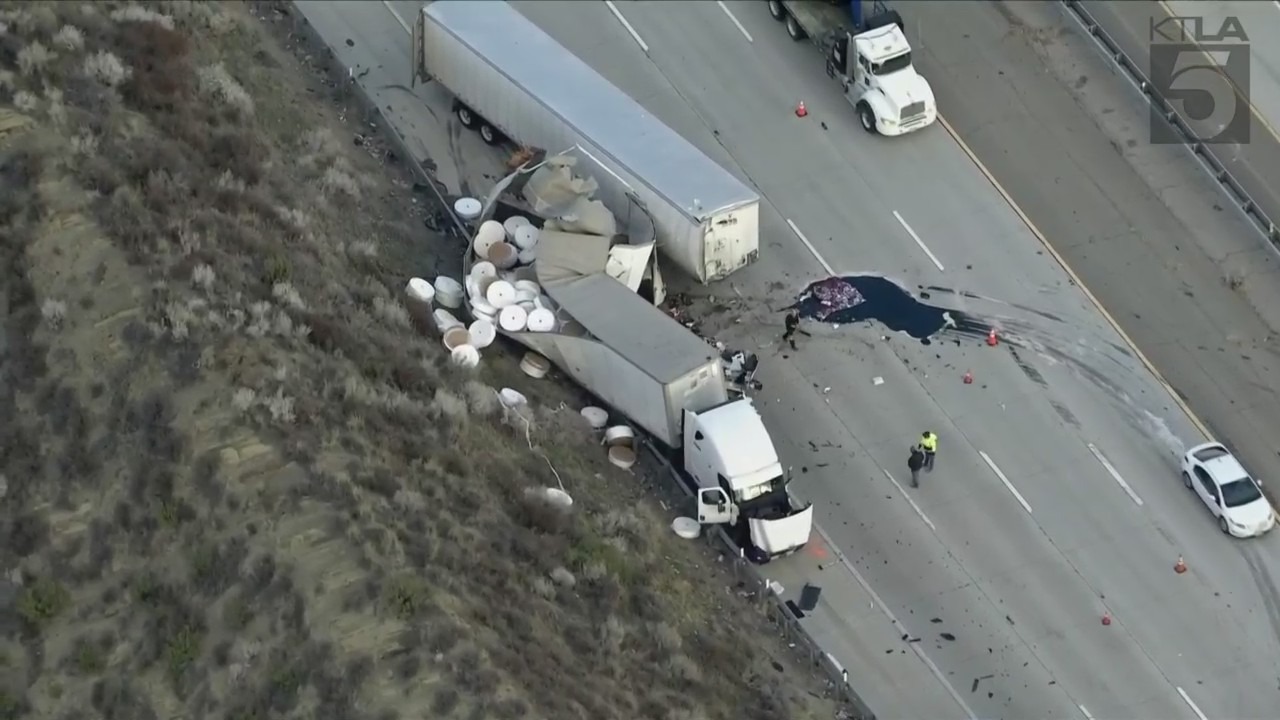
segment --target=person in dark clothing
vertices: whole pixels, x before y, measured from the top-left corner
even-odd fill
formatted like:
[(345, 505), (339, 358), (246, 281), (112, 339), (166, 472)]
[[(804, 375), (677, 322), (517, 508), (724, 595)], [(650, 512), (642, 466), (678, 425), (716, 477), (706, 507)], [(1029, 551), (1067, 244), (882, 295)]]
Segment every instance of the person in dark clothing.
[(911, 482), (911, 487), (915, 488), (918, 487), (918, 476), (925, 463), (925, 452), (917, 445), (913, 445), (910, 450), (910, 455), (908, 461), (908, 465), (910, 472)]
[(797, 310), (793, 309), (787, 312), (784, 322), (785, 329), (784, 334), (782, 339), (790, 344), (791, 350), (796, 350), (795, 336), (797, 332), (804, 335), (809, 336), (808, 332), (799, 329), (800, 317)]

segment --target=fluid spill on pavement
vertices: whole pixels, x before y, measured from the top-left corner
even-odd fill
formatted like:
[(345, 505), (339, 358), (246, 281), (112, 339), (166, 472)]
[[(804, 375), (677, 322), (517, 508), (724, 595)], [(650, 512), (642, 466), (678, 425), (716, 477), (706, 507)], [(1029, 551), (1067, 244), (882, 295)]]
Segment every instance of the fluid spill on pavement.
[[(905, 333), (928, 346), (935, 335), (945, 332), (985, 338), (988, 328), (982, 323), (961, 311), (934, 306), (923, 302), (899, 284), (882, 276), (872, 275), (852, 275), (821, 280), (810, 284), (793, 307), (804, 317), (838, 325), (869, 321), (879, 322), (891, 331)], [(841, 282), (853, 287), (861, 301), (834, 309), (819, 297), (819, 292)]]

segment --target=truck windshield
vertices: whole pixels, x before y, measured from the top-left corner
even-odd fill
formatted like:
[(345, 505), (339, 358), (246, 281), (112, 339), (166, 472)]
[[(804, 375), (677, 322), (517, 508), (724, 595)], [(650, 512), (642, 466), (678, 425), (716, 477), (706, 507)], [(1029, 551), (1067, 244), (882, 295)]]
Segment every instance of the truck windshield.
[(892, 74), (911, 67), (911, 54), (909, 52), (889, 59), (881, 63), (873, 63), (871, 66), (872, 73), (877, 76), (884, 76)]

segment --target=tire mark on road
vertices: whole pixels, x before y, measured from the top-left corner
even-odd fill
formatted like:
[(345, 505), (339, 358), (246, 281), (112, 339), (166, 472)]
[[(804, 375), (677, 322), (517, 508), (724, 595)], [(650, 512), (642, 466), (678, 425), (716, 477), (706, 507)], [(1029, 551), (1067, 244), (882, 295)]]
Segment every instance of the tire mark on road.
[(1278, 643), (1280, 643), (1280, 590), (1259, 556), (1257, 548), (1249, 546), (1241, 547), (1241, 553), (1244, 558), (1255, 583), (1261, 595), (1269, 623)]

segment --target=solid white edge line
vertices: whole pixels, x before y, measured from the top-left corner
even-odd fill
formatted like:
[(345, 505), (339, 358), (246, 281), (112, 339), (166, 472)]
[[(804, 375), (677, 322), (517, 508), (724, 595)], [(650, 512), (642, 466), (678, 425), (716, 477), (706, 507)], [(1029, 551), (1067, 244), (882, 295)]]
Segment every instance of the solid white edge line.
[(898, 221), (920, 248), (929, 258), (938, 269), (940, 271), (944, 271), (944, 267), (939, 260), (897, 210), (893, 210), (893, 214)]
[(1200, 720), (1209, 720), (1192, 700), (1182, 687), (1176, 687), (1176, 689), (1186, 703)]
[(978, 450), (980, 455), (986, 463), (1029, 514), (1032, 514), (1032, 509), (1025, 499), (1013, 485), (985, 451)]
[(649, 54), (649, 48), (634, 28), (618, 9), (612, 0), (605, 0), (605, 3), (611, 12), (624, 27), (633, 38), (645, 54)]
[(717, 0), (717, 4), (730, 19), (737, 28), (747, 40), (748, 42), (752, 43), (754, 42), (752, 37), (734, 14), (722, 0)]
[(816, 260), (820, 263), (830, 276), (836, 276), (835, 272), (827, 262), (818, 252), (805, 235), (803, 234), (792, 220), (788, 218), (786, 222), (795, 235), (800, 239), (809, 250)]
[(1100, 450), (1093, 443), (1089, 443), (1088, 448), (1095, 457), (1103, 466), (1111, 476), (1121, 487), (1128, 496), (1139, 506), (1144, 505), (1143, 501), (1123, 478)]
[(897, 489), (900, 493), (908, 502), (917, 514), (930, 529), (936, 532), (936, 528), (932, 522), (914, 500), (887, 470), (881, 469), (886, 477)]
[[(814, 528), (841, 563), (854, 577), (859, 584), (868, 594), (876, 605), (902, 635), (910, 635), (907, 630), (853, 564), (849, 560), (820, 525), (815, 524)], [(946, 676), (921, 648), (919, 643), (907, 643), (914, 653), (928, 668), (944, 687), (965, 713), (968, 720), (974, 720), (978, 718)]]
[(1078, 707), (1087, 720), (1094, 720), (1093, 717), (1085, 706), (1078, 704)]
[(381, 0), (382, 4), (393, 16), (399, 24), (408, 34), (412, 36), (413, 32), (411, 28), (390, 3), (389, 0)]

